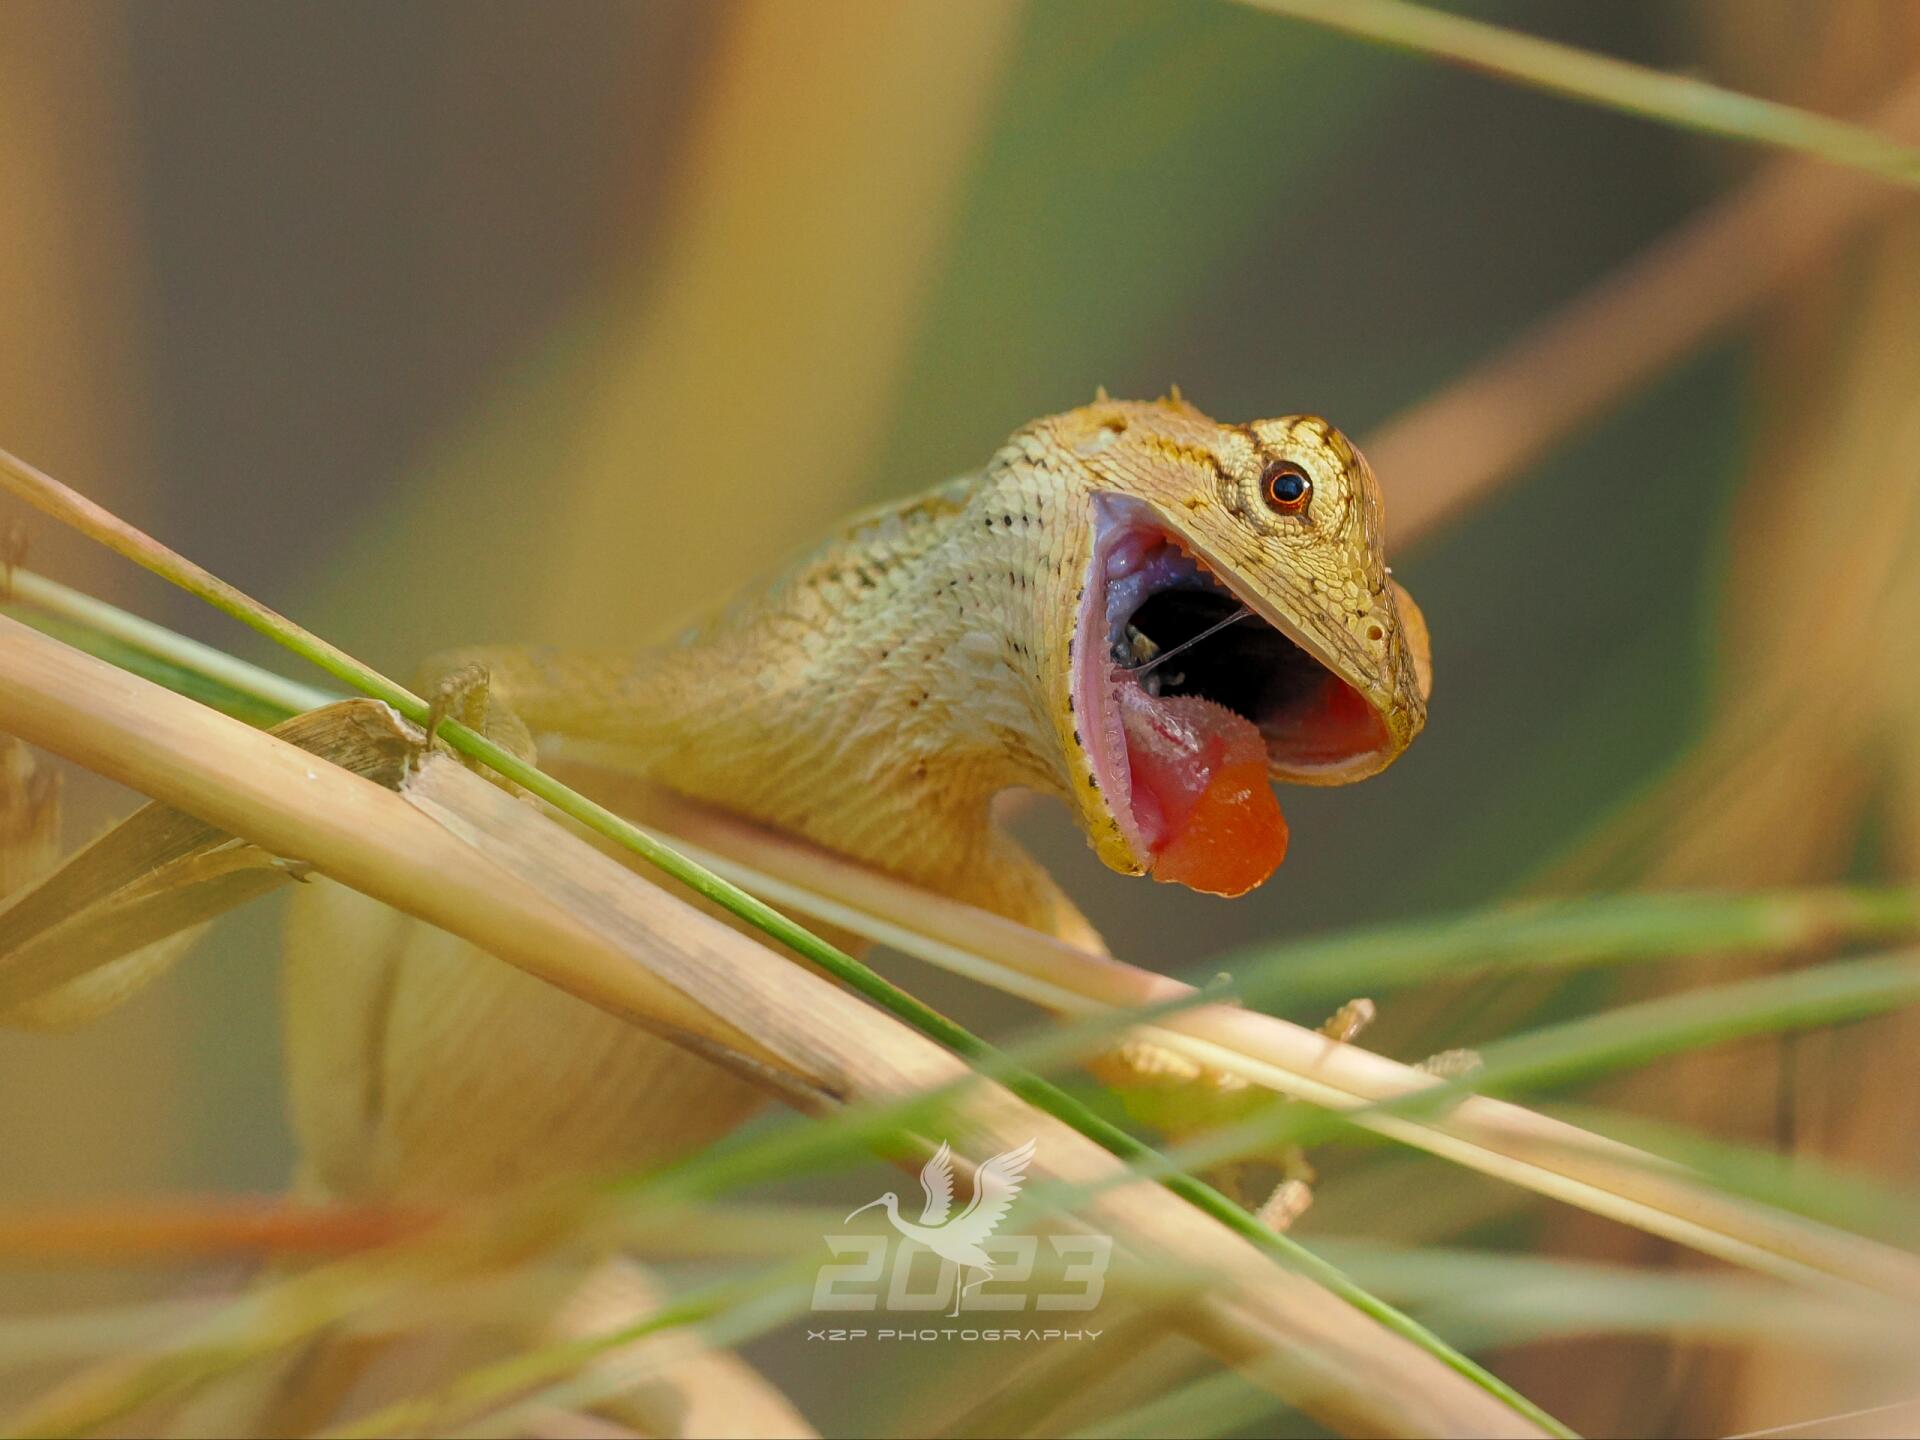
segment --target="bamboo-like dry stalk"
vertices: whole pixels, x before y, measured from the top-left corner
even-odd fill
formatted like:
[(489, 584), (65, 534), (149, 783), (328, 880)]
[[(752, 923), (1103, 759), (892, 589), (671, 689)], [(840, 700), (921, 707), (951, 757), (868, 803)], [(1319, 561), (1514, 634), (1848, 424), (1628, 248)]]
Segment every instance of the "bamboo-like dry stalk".
[[(1381, 1109), (1437, 1084), (1433, 1076), (1271, 1015), (1210, 1003), (1171, 1012), (1137, 1032), (1214, 1070), (1337, 1112), (1399, 1141), (1734, 1263), (1824, 1288), (1836, 1283), (1911, 1298), (1920, 1297), (1920, 1259), (1883, 1245), (1724, 1194), (1658, 1158), (1514, 1104), (1466, 1095), (1438, 1117), (1417, 1118)], [(931, 895), (797, 841), (631, 780), (622, 785), (622, 803), (675, 837), (676, 846), (750, 890), (826, 922), (1071, 1015), (1162, 1005), (1193, 998), (1192, 986), (1074, 946), (946, 898)]]
[[(457, 934), (581, 998), (719, 1059), (810, 1109), (908, 1096), (969, 1079), (960, 1061), (857, 999), (636, 876), (449, 758), (427, 754), (398, 794), (318, 760), (300, 749), (0, 619), (0, 727)], [(956, 1121), (972, 1145), (1006, 1148), (1037, 1138), (1045, 1176), (1096, 1190), (1082, 1217), (1126, 1246), (1186, 1273), (1229, 1278), (1191, 1304), (1183, 1319), (1214, 1353), (1325, 1422), (1347, 1431), (1400, 1434), (1529, 1434), (1533, 1428), (1483, 1390), (1150, 1183), (1125, 1181), (1124, 1166), (1074, 1131), (982, 1080), (956, 1101)], [(75, 1432), (111, 1415), (128, 1388), (149, 1394), (155, 1376), (138, 1365), (139, 1379), (74, 1401), (63, 1411), (31, 1417), (36, 1433)], [(149, 1364), (167, 1372), (165, 1352)]]
[[(1505, 1102), (1466, 1096), (1436, 1120), (1384, 1110), (1434, 1084), (1431, 1076), (1278, 1019), (1232, 1007), (1209, 1004), (1177, 1011), (1139, 1033), (1215, 1071), (1335, 1111), (1410, 1145), (1735, 1263), (1818, 1286), (1850, 1285), (1908, 1296), (1920, 1293), (1920, 1264), (1899, 1251), (1717, 1192), (1656, 1158)], [(1069, 1015), (1190, 1002), (1194, 992), (1181, 982), (1055, 940), (959, 903), (925, 894), (870, 870), (622, 776), (595, 774), (596, 790), (616, 790), (623, 808), (666, 830), (694, 858), (764, 897)], [(208, 856), (149, 846), (155, 836), (198, 837), (202, 851), (219, 845), (221, 833), (151, 808), (70, 862), (54, 885), (0, 912), (0, 1000), (25, 997), (87, 964), (108, 961), (128, 922), (121, 892), (133, 888), (146, 905), (144, 937), (173, 912), (192, 923), (286, 876), (258, 851), (235, 856), (224, 874), (244, 887), (227, 892), (195, 882)], [(357, 771), (397, 784), (405, 742), (379, 707), (340, 706), (281, 728), (280, 733)], [(22, 938), (66, 913), (65, 901), (99, 896), (84, 914), (23, 945)], [(167, 860), (171, 869), (142, 877), (140, 856)]]
[[(134, 952), (170, 941), (239, 905), (295, 880), (299, 872), (267, 852), (234, 841), (230, 834), (161, 804), (149, 804), (71, 856), (32, 888), (0, 888), (0, 1017), (21, 1018), (21, 1007), (68, 1012), (64, 1019), (89, 1019), (118, 1001), (138, 980), (119, 988), (94, 985), (104, 967), (138, 965)], [(373, 706), (302, 715), (276, 728), (276, 735), (351, 771), (390, 785), (398, 782), (409, 756), (405, 746)]]

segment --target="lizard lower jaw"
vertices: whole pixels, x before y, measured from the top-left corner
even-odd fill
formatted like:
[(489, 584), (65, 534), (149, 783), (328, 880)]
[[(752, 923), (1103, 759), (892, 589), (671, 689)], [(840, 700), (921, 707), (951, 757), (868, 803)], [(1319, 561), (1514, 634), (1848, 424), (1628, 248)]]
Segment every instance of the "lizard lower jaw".
[(1095, 787), (1103, 794), (1138, 869), (1212, 893), (1239, 894), (1264, 880), (1285, 856), (1286, 829), (1267, 777), (1334, 781), (1378, 768), (1374, 757), (1393, 748), (1386, 726), (1367, 699), (1274, 625), (1269, 624), (1186, 549), (1147, 505), (1122, 497), (1096, 498), (1094, 554), (1074, 646), (1074, 706)]

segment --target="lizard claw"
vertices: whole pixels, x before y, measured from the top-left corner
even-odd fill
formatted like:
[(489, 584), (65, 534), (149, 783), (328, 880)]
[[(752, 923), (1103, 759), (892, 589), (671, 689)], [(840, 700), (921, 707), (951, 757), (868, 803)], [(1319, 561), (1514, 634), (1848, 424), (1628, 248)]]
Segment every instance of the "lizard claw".
[(1375, 1020), (1377, 1013), (1376, 1005), (1369, 998), (1359, 997), (1346, 1002), (1318, 1028), (1321, 1033), (1340, 1043), (1350, 1043)]
[(1469, 1049), (1450, 1049), (1435, 1054), (1417, 1063), (1414, 1068), (1440, 1079), (1451, 1080), (1463, 1078), (1484, 1068), (1484, 1061), (1476, 1051)]
[(1295, 1177), (1282, 1180), (1255, 1213), (1255, 1219), (1272, 1230), (1284, 1233), (1310, 1207), (1313, 1197), (1311, 1185), (1307, 1180)]
[[(1276, 1099), (1254, 1089), (1239, 1075), (1213, 1069), (1153, 1042), (1131, 1037), (1088, 1063), (1093, 1075), (1117, 1089), (1128, 1113), (1177, 1139), (1202, 1134), (1216, 1127), (1240, 1122)], [(1210, 1177), (1240, 1203), (1253, 1207), (1252, 1175), (1261, 1170), (1280, 1175), (1255, 1217), (1276, 1231), (1285, 1231), (1312, 1204), (1314, 1169), (1299, 1146), (1287, 1144), (1267, 1154), (1222, 1165)], [(1345, 1003), (1318, 1030), (1334, 1043), (1349, 1043), (1376, 1019), (1377, 1008), (1372, 1000), (1360, 996)], [(1446, 1053), (1421, 1067), (1477, 1064), (1477, 1055), (1463, 1051)], [(1465, 1070), (1446, 1070), (1449, 1077)]]

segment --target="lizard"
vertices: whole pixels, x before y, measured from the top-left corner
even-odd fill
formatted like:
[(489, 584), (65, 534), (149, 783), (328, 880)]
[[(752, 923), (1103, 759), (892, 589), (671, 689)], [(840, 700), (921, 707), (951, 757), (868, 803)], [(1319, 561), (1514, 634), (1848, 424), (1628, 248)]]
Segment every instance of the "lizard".
[[(996, 823), (994, 797), (1021, 788), (1064, 800), (1099, 859), (1114, 870), (1227, 895), (1261, 884), (1284, 857), (1288, 833), (1270, 782), (1341, 785), (1382, 771), (1421, 733), (1432, 679), (1424, 618), (1385, 566), (1380, 487), (1360, 451), (1331, 423), (1305, 414), (1231, 425), (1212, 420), (1176, 393), (1157, 401), (1096, 401), (1019, 428), (978, 472), (857, 516), (787, 569), (669, 643), (634, 654), (586, 654), (516, 646), (463, 648), (428, 662), (445, 699), (529, 759), (553, 745), (586, 746), (646, 780), (1082, 946), (1105, 950), (1097, 932), (1045, 869)], [(654, 1164), (719, 1138), (762, 1102), (747, 1081), (497, 962), (462, 941), (328, 882), (300, 887), (289, 920), (283, 1001), (292, 1113), (306, 1194), (439, 1203), (559, 1174)], [(1114, 1062), (1155, 1082), (1192, 1080), (1124, 1047)]]
[[(1334, 426), (1312, 415), (1219, 424), (1177, 394), (1152, 402), (1106, 400), (1022, 426), (978, 473), (857, 516), (787, 570), (666, 645), (633, 654), (589, 654), (510, 646), (460, 649), (429, 662), (429, 674), (484, 673), (487, 728), (531, 756), (553, 739), (589, 744), (650, 781), (1071, 942), (1104, 950), (1097, 933), (1049, 874), (996, 823), (992, 800), (1017, 787), (1064, 799), (1100, 860), (1115, 870), (1225, 894), (1251, 889), (1283, 858), (1287, 833), (1268, 780), (1328, 786), (1363, 779), (1393, 762), (1423, 729), (1431, 677), (1424, 618), (1384, 564), (1381, 490), (1360, 451)], [(642, 1163), (731, 1126), (753, 1102), (743, 1083), (335, 886), (309, 886), (290, 932), (286, 1010), (294, 1115), (311, 1182), (329, 1192), (396, 1194), (493, 1188), (523, 1169)], [(477, 1097), (500, 1102), (486, 1133), (446, 1124), (451, 1105)]]

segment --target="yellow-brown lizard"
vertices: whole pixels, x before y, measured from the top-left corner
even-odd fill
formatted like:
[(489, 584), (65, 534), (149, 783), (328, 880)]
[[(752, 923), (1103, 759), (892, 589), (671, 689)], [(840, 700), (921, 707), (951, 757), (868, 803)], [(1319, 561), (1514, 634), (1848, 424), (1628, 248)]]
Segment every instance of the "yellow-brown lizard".
[[(1250, 736), (1276, 779), (1342, 784), (1387, 766), (1422, 729), (1429, 681), (1424, 622), (1383, 564), (1379, 489), (1361, 454), (1333, 427), (1311, 416), (1220, 425), (1177, 398), (1153, 403), (1098, 402), (1021, 428), (980, 473), (859, 517), (790, 571), (668, 647), (619, 658), (488, 648), (442, 658), (442, 672), (480, 663), (490, 672), (489, 727), (526, 749), (552, 735), (613, 751), (623, 766), (674, 790), (801, 836), (849, 858), (1081, 944), (1099, 939), (1045, 871), (994, 823), (991, 800), (1017, 786), (1064, 797), (1105, 864), (1223, 891), (1245, 890), (1277, 862), (1270, 788), (1229, 773)], [(647, 1163), (725, 1131), (756, 1101), (745, 1083), (415, 922), (325, 884), (302, 897), (290, 933), (287, 1020), (295, 1114), (309, 1184), (337, 1194), (440, 1199), (568, 1169)]]
[[(1105, 864), (1228, 894), (1250, 888), (1278, 864), (1287, 838), (1267, 780), (1343, 784), (1389, 765), (1422, 729), (1429, 679), (1424, 622), (1384, 567), (1378, 487), (1363, 458), (1336, 429), (1311, 416), (1219, 425), (1176, 397), (1151, 404), (1106, 401), (1024, 426), (979, 473), (857, 518), (790, 571), (667, 647), (615, 658), (496, 647), (455, 653), (429, 667), (442, 677), (485, 671), (484, 722), (494, 738), (528, 755), (556, 739), (610, 753), (624, 770), (941, 893), (1095, 949), (1100, 939), (1045, 871), (994, 823), (993, 797), (1016, 786), (1064, 798)], [(462, 941), (329, 882), (314, 882), (295, 896), (283, 993), (293, 1115), (306, 1194), (433, 1204), (558, 1175), (645, 1166), (701, 1146), (735, 1126), (762, 1098), (744, 1079), (498, 962)], [(621, 1415), (650, 1429), (799, 1431), (805, 1424), (729, 1356), (686, 1352), (664, 1410), (642, 1394)], [(617, 1261), (600, 1268), (556, 1321), (565, 1334), (602, 1333), (656, 1300), (645, 1273)], [(317, 1423), (358, 1366), (349, 1354), (339, 1380), (315, 1382), (314, 1356), (263, 1378), (249, 1425)], [(1118, 1061), (1162, 1082), (1184, 1078), (1137, 1048)]]

